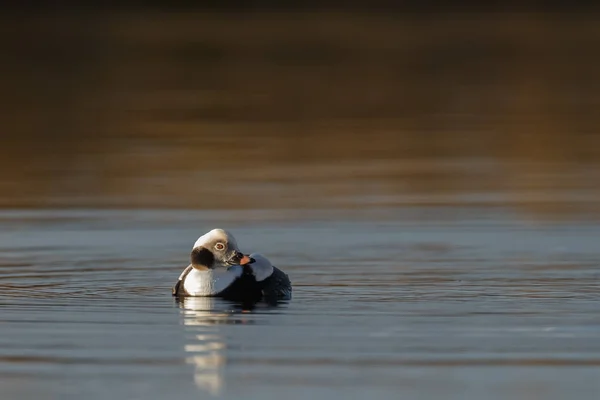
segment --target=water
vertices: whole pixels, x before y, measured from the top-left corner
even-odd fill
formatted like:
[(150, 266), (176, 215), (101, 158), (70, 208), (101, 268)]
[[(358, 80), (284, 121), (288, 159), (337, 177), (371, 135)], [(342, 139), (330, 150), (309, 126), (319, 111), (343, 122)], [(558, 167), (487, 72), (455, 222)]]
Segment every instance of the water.
[[(339, 212), (303, 212), (292, 217), (273, 212), (66, 210), (4, 211), (0, 213), (0, 306), (0, 383), (4, 398), (198, 398), (365, 398), (505, 398), (510, 397), (589, 398), (600, 390), (600, 319), (597, 312), (599, 250), (595, 242), (600, 230), (595, 224), (565, 223), (527, 224), (498, 211), (469, 209), (469, 219), (455, 208), (439, 208), (434, 211), (388, 209), (362, 218)], [(269, 255), (294, 281), (294, 300), (276, 307), (259, 306), (251, 312), (217, 299), (188, 299), (179, 305), (170, 295), (170, 287), (187, 261), (188, 250), (198, 235), (217, 225), (234, 231), (242, 248), (257, 249)]]

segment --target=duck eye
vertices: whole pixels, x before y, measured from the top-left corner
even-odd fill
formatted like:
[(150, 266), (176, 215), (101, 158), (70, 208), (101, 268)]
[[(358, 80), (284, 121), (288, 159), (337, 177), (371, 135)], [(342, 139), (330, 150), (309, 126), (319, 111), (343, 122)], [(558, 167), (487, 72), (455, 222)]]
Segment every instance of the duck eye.
[(225, 249), (225, 245), (222, 243), (217, 243), (215, 246), (216, 250), (217, 250), (221, 251)]

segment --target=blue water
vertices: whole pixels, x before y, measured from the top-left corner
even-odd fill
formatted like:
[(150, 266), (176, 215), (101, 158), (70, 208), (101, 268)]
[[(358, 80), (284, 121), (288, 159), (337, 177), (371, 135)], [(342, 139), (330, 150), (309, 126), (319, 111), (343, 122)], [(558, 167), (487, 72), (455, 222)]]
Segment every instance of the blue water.
[[(377, 210), (358, 214), (326, 211), (169, 211), (45, 210), (0, 212), (0, 382), (3, 399), (98, 399), (115, 398), (140, 399), (239, 398), (258, 399), (303, 398), (355, 399), (372, 398), (469, 399), (542, 398), (546, 399), (593, 398), (600, 392), (600, 319), (598, 311), (600, 248), (596, 245), (600, 230), (595, 224), (579, 221), (531, 223), (499, 209), (430, 207)], [(218, 299), (188, 299), (179, 305), (170, 295), (170, 287), (186, 264), (190, 248), (197, 237), (215, 226), (232, 230), (243, 250), (261, 251), (292, 277), (295, 299), (275, 307), (260, 306), (250, 312)]]

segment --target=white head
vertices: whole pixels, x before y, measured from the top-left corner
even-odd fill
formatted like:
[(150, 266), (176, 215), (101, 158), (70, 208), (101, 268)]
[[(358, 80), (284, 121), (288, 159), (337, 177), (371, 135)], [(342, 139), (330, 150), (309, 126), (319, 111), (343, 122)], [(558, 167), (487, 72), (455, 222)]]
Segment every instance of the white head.
[(250, 262), (248, 265), (252, 270), (255, 277), (256, 281), (261, 281), (269, 277), (273, 272), (273, 266), (269, 260), (265, 257), (258, 253), (251, 253), (250, 256)]
[(236, 241), (232, 234), (222, 229), (214, 229), (202, 236), (195, 242), (191, 255), (191, 263), (194, 268), (198, 270), (205, 270), (223, 267), (227, 268), (233, 265), (237, 265), (244, 264), (250, 261), (249, 257), (244, 255), (239, 249)]

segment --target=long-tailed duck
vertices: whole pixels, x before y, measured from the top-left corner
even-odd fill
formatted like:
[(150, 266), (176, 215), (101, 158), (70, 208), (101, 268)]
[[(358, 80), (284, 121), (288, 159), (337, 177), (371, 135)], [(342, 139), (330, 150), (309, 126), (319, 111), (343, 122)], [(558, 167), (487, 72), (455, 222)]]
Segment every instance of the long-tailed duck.
[(221, 297), (225, 299), (236, 301), (257, 301), (264, 300), (268, 302), (291, 299), (292, 291), (291, 282), (286, 274), (272, 265), (268, 259), (257, 253), (245, 255), (239, 250), (236, 240), (231, 233), (221, 229), (214, 229), (200, 237), (195, 243), (191, 253), (191, 263), (182, 273), (173, 288), (172, 295), (181, 297), (192, 296), (202, 296)]

